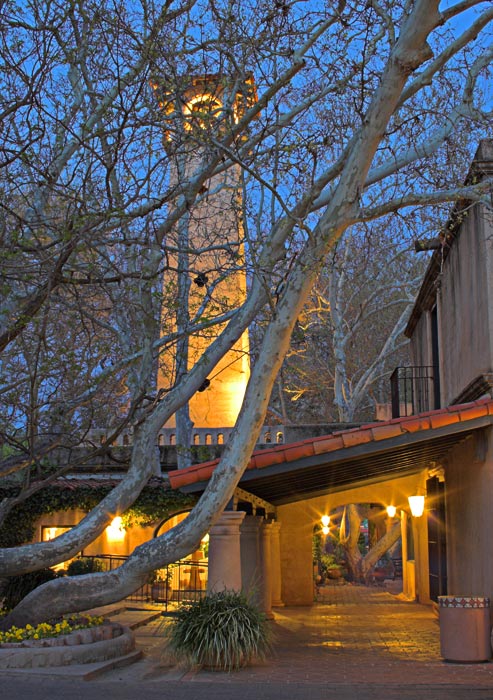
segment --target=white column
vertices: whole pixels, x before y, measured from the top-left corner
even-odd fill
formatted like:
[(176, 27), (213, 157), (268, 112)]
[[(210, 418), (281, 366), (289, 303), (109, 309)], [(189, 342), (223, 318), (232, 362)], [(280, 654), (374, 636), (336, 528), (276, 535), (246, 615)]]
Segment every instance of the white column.
[(271, 549), (271, 565), (272, 575), (271, 579), (272, 583), (272, 607), (279, 607), (284, 606), (281, 596), (281, 587), (282, 583), (281, 566), (280, 543), (280, 530), (281, 524), (277, 521), (272, 522)]
[(242, 589), (240, 546), (240, 526), (245, 516), (244, 511), (224, 511), (220, 518), (210, 530), (208, 583), (207, 588), (208, 593), (226, 590), (234, 590), (238, 591)]

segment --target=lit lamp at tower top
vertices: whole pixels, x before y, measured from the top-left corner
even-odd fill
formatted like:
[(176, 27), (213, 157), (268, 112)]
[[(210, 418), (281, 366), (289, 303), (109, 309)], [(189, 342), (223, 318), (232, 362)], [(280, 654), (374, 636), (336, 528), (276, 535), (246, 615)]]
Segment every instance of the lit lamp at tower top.
[(173, 88), (167, 80), (151, 79), (151, 85), (157, 97), (159, 105), (165, 114), (166, 121), (165, 134), (166, 140), (170, 141), (184, 132), (194, 132), (197, 128), (203, 132), (213, 132), (224, 136), (233, 124), (238, 124), (245, 112), (257, 102), (257, 96), (253, 75), (249, 74), (242, 80), (233, 81), (218, 74), (206, 74), (193, 77), (178, 87)]

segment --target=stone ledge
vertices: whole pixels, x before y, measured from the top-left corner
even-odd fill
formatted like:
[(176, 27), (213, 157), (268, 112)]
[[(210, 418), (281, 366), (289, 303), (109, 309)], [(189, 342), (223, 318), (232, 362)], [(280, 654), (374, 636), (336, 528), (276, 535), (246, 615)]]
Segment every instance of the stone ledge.
[[(15, 645), (0, 649), (0, 669), (19, 668), (40, 668), (54, 666), (66, 666), (74, 664), (85, 664), (108, 660), (127, 655), (135, 649), (135, 637), (131, 630), (116, 623), (111, 623), (101, 626), (106, 628), (106, 634), (110, 634), (107, 629), (111, 629), (112, 638), (102, 638), (98, 641), (89, 641), (88, 634), (84, 637), (77, 632), (65, 636), (70, 637), (74, 636), (72, 643), (60, 645), (41, 646), (35, 645), (27, 646)], [(49, 640), (31, 640), (45, 642)], [(87, 641), (82, 641), (83, 637)], [(79, 637), (76, 641), (75, 637)]]

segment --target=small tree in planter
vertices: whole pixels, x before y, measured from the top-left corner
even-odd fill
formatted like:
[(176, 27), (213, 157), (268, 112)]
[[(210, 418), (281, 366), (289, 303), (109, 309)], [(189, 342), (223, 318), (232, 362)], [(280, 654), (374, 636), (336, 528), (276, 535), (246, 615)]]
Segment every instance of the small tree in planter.
[(171, 650), (177, 657), (191, 664), (200, 664), (219, 671), (232, 671), (246, 665), (254, 658), (263, 659), (270, 648), (271, 632), (265, 615), (249, 602), (245, 594), (235, 591), (225, 591), (210, 594), (180, 610), (176, 618), (170, 625), (167, 631)]

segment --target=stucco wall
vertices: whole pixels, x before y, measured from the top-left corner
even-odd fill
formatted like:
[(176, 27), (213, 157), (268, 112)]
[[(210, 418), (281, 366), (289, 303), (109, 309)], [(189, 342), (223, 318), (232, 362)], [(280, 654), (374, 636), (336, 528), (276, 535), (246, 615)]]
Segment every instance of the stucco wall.
[(430, 316), (429, 312), (423, 312), (419, 319), (412, 337), (410, 341), (410, 350), (411, 364), (415, 366), (430, 366), (433, 364), (432, 357), (432, 351), (430, 323)]
[(493, 490), (493, 428), (487, 428), (456, 448), (447, 460), (445, 468), (445, 488), (447, 528), (447, 557), (448, 591), (451, 595), (473, 595), (493, 597), (493, 510), (492, 506)]
[(312, 542), (314, 522), (310, 511), (303, 502), (278, 507), (278, 519), (280, 523), (281, 575), (282, 579), (281, 598), (285, 605), (303, 606), (312, 605), (314, 598), (313, 564), (312, 557)]
[(491, 273), (487, 274), (488, 262), (491, 262), (493, 239), (493, 228), (489, 219), (481, 213), (481, 207), (473, 207), (462, 226), (460, 234), (454, 243), (444, 265), (444, 272), (441, 278), (440, 301), (441, 389), (443, 405), (449, 405), (479, 374), (491, 371), (492, 365), (490, 303), (493, 291), (491, 287)]
[[(115, 556), (127, 556), (139, 545), (152, 538), (154, 526), (147, 527), (132, 527), (125, 531), (125, 535), (123, 541), (110, 541), (106, 530), (90, 544), (83, 549), (83, 554), (88, 556), (102, 554), (111, 554)], [(36, 525), (36, 533), (34, 541), (41, 541), (43, 527), (72, 527), (80, 522), (86, 514), (83, 510), (73, 509), (75, 510), (61, 511), (54, 514), (41, 516)]]

